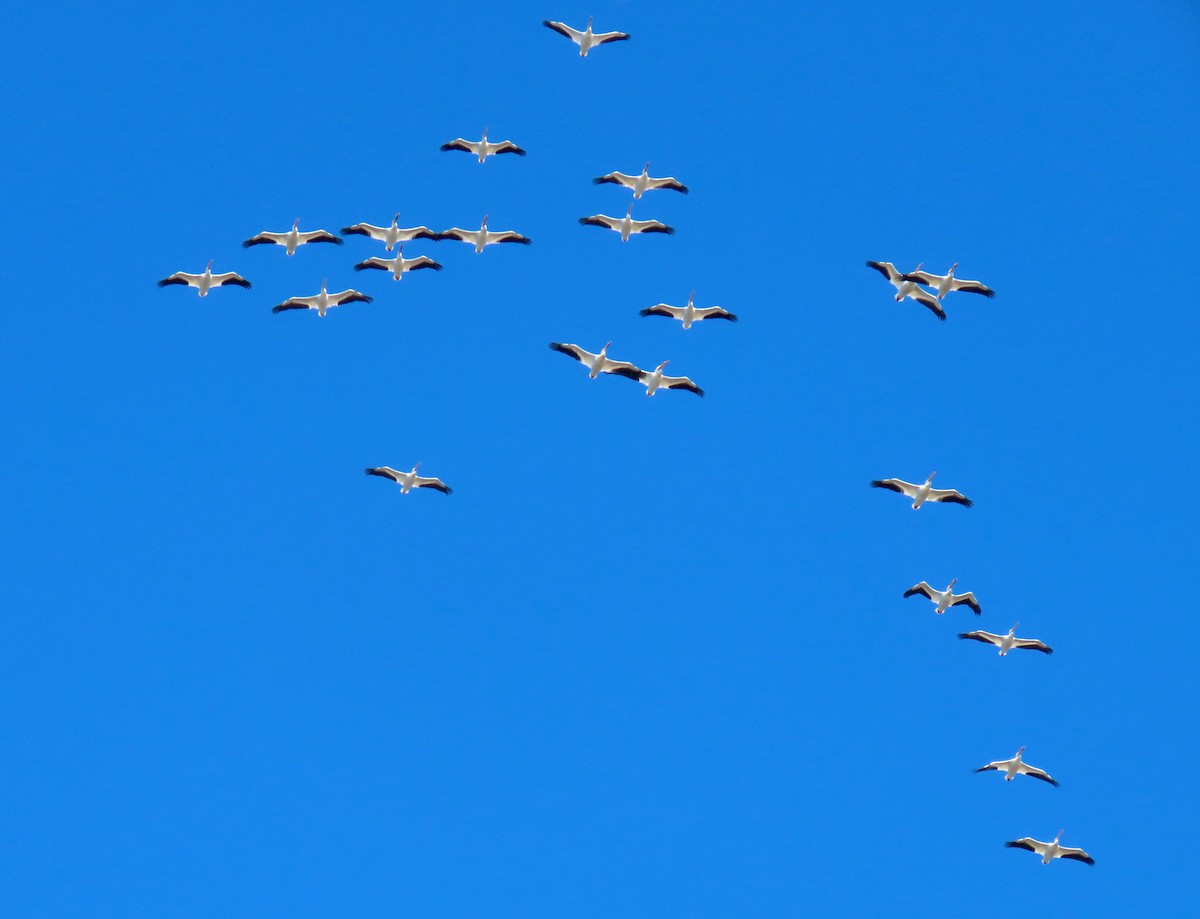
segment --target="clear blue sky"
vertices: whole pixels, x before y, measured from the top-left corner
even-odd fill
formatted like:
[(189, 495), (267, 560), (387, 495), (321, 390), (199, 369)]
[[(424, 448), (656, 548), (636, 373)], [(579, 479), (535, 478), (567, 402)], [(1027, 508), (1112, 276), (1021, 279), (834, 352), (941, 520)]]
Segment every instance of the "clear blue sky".
[[(3, 288), (0, 345), (4, 446), (0, 668), (0, 886), (4, 916), (1194, 916), (1198, 686), (1194, 644), (1200, 312), (1191, 283), (1200, 241), (1200, 11), (1190, 2), (828, 4), (432, 3), (349, 6), (297, 3), (28, 5), (6, 16)], [(518, 229), (534, 242), (475, 253), (457, 242), (410, 244), (446, 266), (394, 281), (349, 267), (383, 247), (360, 238), (296, 253), (238, 245), (258, 230), (387, 222), (396, 210), (413, 223)], [(634, 211), (676, 225), (679, 233), (630, 241), (575, 223), (581, 215), (624, 212), (629, 194), (588, 180), (649, 161), (693, 190), (647, 194)], [(959, 271), (996, 288), (996, 300), (950, 295), (944, 324), (910, 302), (899, 306), (866, 258)], [(597, 379), (545, 347), (553, 339), (596, 349), (611, 337), (613, 356), (693, 376), (708, 398)], [(871, 477), (922, 479), (932, 470), (977, 503), (909, 510), (898, 496), (866, 488)], [(688, 330), (636, 312), (693, 290), (743, 318)], [(328, 315), (268, 311), (287, 295), (315, 293), (323, 276), (376, 297)], [(983, 617), (900, 598), (911, 583), (956, 578), (981, 599)], [(211, 259), (254, 282), (207, 296), (153, 282)], [(1057, 653), (997, 655), (953, 634), (976, 626), (1003, 633), (1015, 620)], [(582, 22), (634, 35), (582, 59), (540, 20)], [(1004, 850), (1005, 838), (1054, 835), (1095, 855), (1095, 869)], [(405, 495), (361, 469), (420, 462), (456, 491)], [(437, 145), (487, 128), (530, 152), (477, 164)], [(1022, 745), (1063, 787), (970, 773)]]

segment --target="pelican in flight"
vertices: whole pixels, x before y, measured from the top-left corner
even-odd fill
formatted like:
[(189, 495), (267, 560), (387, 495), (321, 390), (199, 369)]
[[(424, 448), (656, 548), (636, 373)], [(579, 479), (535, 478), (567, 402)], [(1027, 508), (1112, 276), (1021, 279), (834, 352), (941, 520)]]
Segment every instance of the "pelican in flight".
[(1044, 842), (1028, 837), (1005, 842), (1005, 847), (1026, 849), (1040, 856), (1044, 865), (1048, 865), (1054, 858), (1061, 858), (1077, 860), (1090, 866), (1095, 864), (1095, 860), (1086, 853), (1083, 849), (1059, 846), (1059, 841), (1064, 831), (1060, 829), (1057, 836), (1051, 842)]
[(364, 470), (366, 475), (378, 476), (390, 479), (398, 484), (402, 494), (407, 494), (412, 488), (431, 488), (448, 495), (452, 493), (453, 489), (449, 487), (441, 480), (435, 477), (424, 477), (416, 474), (421, 463), (417, 463), (409, 472), (403, 472), (388, 466), (374, 467), (369, 467)]
[(643, 372), (632, 363), (613, 360), (607, 357), (607, 351), (613, 342), (608, 341), (599, 353), (592, 353), (574, 344), (553, 342), (549, 344), (550, 349), (567, 355), (578, 361), (589, 369), (589, 378), (594, 379), (601, 373), (617, 374), (641, 383)]
[(593, 179), (593, 184), (616, 184), (632, 190), (634, 199), (640, 199), (647, 190), (665, 188), (688, 194), (689, 189), (673, 177), (654, 178), (649, 176), (650, 163), (646, 162), (640, 175), (633, 176), (616, 171)]
[[(896, 289), (895, 301), (900, 302), (906, 298), (910, 298), (931, 310), (941, 320), (945, 321), (946, 315), (937, 298), (932, 294), (920, 288), (915, 280), (906, 280), (907, 276), (898, 271), (891, 262), (866, 261), (866, 266), (874, 269), (882, 273)], [(918, 270), (923, 263), (917, 265)]]
[(214, 261), (210, 259), (203, 273), (195, 274), (178, 271), (157, 282), (157, 287), (163, 287), (171, 285), (184, 285), (197, 288), (199, 297), (205, 297), (211, 288), (229, 285), (236, 285), (249, 289), (252, 283), (233, 271), (214, 274), (211, 270)]
[(973, 593), (954, 594), (951, 590), (958, 579), (954, 578), (944, 591), (938, 591), (931, 587), (927, 582), (923, 581), (905, 591), (903, 595), (905, 598), (920, 594), (934, 602), (936, 606), (935, 612), (940, 615), (948, 608), (958, 605), (966, 605), (977, 615), (981, 615), (981, 609)]
[(936, 472), (935, 470), (922, 485), (914, 484), (895, 478), (883, 480), (873, 480), (869, 483), (871, 487), (889, 489), (913, 499), (912, 509), (919, 509), (925, 501), (956, 503), (968, 507), (973, 506), (973, 501), (967, 498), (955, 489), (934, 489), (931, 484)]
[(487, 227), (488, 215), (485, 215), (479, 230), (468, 230), (454, 227), (440, 234), (439, 239), (453, 239), (474, 245), (476, 253), (481, 253), (486, 246), (501, 243), (518, 243), (526, 245), (532, 244), (530, 239), (514, 231), (489, 231)]
[(385, 251), (392, 251), (395, 245), (413, 239), (420, 238), (436, 240), (440, 238), (436, 232), (425, 226), (406, 228), (399, 228), (398, 223), (399, 214), (397, 211), (389, 227), (380, 227), (365, 223), (361, 223), (342, 228), (343, 235), (362, 235), (385, 243)]
[(656, 220), (633, 220), (632, 215), (633, 204), (631, 202), (625, 218), (616, 218), (600, 214), (587, 217), (579, 218), (579, 224), (603, 227), (619, 233), (623, 242), (627, 242), (631, 235), (643, 233), (664, 233), (673, 236), (675, 229)]
[(1017, 622), (1005, 635), (999, 635), (981, 630), (959, 633), (957, 638), (977, 641), (994, 645), (999, 649), (999, 656), (1004, 656), (1012, 649), (1027, 649), (1039, 651), (1046, 654), (1052, 654), (1054, 650), (1039, 640), (1016, 638), (1015, 629), (1021, 624)]
[(374, 298), (351, 289), (335, 293), (327, 292), (327, 279), (324, 279), (319, 293), (312, 296), (290, 298), (272, 308), (272, 313), (279, 313), (286, 310), (307, 309), (315, 309), (320, 317), (324, 317), (328, 309), (353, 302), (372, 303)]
[(594, 33), (592, 27), (592, 17), (589, 17), (586, 30), (582, 32), (576, 30), (559, 21), (544, 20), (542, 25), (568, 38), (580, 47), (579, 57), (586, 57), (592, 47), (612, 42), (628, 40), (630, 36), (625, 33), (616, 31), (603, 33)]
[(298, 230), (299, 217), (290, 230), (282, 233), (263, 231), (241, 243), (246, 248), (257, 245), (270, 244), (285, 246), (287, 255), (292, 256), (298, 247), (310, 243), (331, 243), (342, 246), (343, 240), (323, 229), (319, 230), (302, 232)]
[(428, 268), (437, 271), (441, 271), (443, 266), (431, 258), (424, 256), (408, 259), (402, 255), (402, 244), (397, 247), (396, 254), (393, 258), (370, 257), (354, 265), (354, 271), (360, 271), (370, 269), (390, 271), (394, 280), (400, 281), (404, 273), (411, 271)]
[(977, 773), (985, 771), (996, 771), (1005, 773), (1005, 781), (1011, 781), (1018, 775), (1027, 775), (1058, 787), (1060, 783), (1043, 770), (1033, 767), (1022, 761), (1022, 752), (1026, 747), (1022, 746), (1011, 759), (991, 762), (973, 771)]
[(704, 390), (699, 387), (689, 378), (685, 376), (668, 376), (663, 374), (663, 369), (670, 361), (663, 361), (652, 371), (640, 371), (637, 380), (647, 387), (647, 396), (653, 396), (658, 389), (682, 389), (692, 392), (701, 397), (705, 395)]
[(738, 321), (738, 316), (717, 306), (698, 308), (694, 306), (694, 298), (695, 290), (690, 293), (686, 306), (681, 307), (673, 306), (663, 303), (639, 311), (639, 316), (663, 316), (682, 321), (683, 329), (690, 329), (694, 322), (708, 319), (722, 319), (734, 322)]
[(526, 156), (526, 151), (511, 141), (489, 142), (487, 138), (487, 129), (485, 128), (480, 141), (469, 141), (460, 137), (441, 145), (440, 151), (460, 151), (467, 152), (477, 157), (479, 163), (483, 164), (489, 156), (507, 153), (514, 153), (522, 157)]
[(978, 281), (968, 280), (960, 280), (953, 275), (959, 263), (955, 262), (951, 267), (947, 275), (941, 276), (935, 275), (925, 271), (916, 270), (902, 276), (903, 280), (917, 282), (935, 289), (937, 299), (941, 301), (948, 292), (955, 291), (961, 291), (980, 294), (989, 298), (995, 298), (995, 291)]

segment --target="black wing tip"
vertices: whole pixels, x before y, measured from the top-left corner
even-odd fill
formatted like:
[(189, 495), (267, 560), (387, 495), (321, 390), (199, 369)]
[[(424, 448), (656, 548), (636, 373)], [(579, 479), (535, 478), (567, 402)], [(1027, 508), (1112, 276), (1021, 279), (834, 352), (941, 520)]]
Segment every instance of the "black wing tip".
[(248, 280), (241, 278), (232, 278), (223, 282), (220, 286), (233, 285), (241, 287), (249, 289), (253, 286)]
[(240, 245), (244, 248), (248, 248), (253, 246), (262, 241), (260, 241), (253, 239), (244, 240)]
[(705, 397), (705, 390), (699, 387), (695, 387), (692, 391), (701, 398)]
[(1003, 845), (1008, 848), (1013, 848), (1028, 849), (1029, 847), (1025, 844), (1023, 842), (1014, 840), (1015, 841), (1006, 841)]
[(285, 306), (284, 304), (280, 304), (273, 307), (271, 311), (273, 314), (277, 314), (292, 308)]
[(592, 224), (591, 218), (586, 217), (582, 217), (578, 219), (579, 224), (584, 225), (588, 225)]
[(966, 639), (975, 640), (978, 636), (971, 633), (963, 632), (965, 633), (957, 633), (957, 638), (962, 639)]
[(439, 146), (439, 150), (444, 151), (451, 151), (459, 149), (455, 144), (451, 143), (445, 143)]
[(179, 285), (186, 285), (186, 283), (183, 279), (175, 278), (166, 278), (156, 282), (156, 286), (161, 288), (166, 286)]
[(684, 185), (679, 185), (677, 186), (671, 186), (676, 190), (686, 195), (689, 194), (689, 188)]
[(903, 597), (905, 598), (924, 593), (916, 588), (912, 588), (907, 590), (903, 593)]
[[(643, 317), (655, 315), (664, 315), (653, 308), (646, 308), (639, 311), (638, 315)], [(165, 282), (159, 282), (161, 287)]]

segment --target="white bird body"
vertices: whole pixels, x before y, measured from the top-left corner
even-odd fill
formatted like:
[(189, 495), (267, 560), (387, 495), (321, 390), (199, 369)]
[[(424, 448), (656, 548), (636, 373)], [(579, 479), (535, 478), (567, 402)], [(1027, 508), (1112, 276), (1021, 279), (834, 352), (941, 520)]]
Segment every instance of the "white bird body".
[(616, 171), (593, 179), (593, 184), (616, 184), (632, 190), (634, 199), (640, 199), (647, 190), (665, 188), (678, 191), (688, 195), (689, 189), (673, 177), (654, 178), (649, 175), (650, 164), (648, 161), (639, 175), (633, 176)]
[(633, 220), (632, 215), (632, 202), (624, 218), (617, 218), (599, 214), (578, 219), (580, 224), (585, 225), (597, 226), (609, 229), (619, 233), (623, 242), (627, 242), (631, 235), (643, 233), (664, 233), (668, 235), (674, 234), (674, 229), (656, 220)]
[(1054, 650), (1039, 640), (1019, 638), (1015, 636), (1015, 629), (1021, 624), (1017, 622), (1004, 636), (980, 630), (958, 634), (958, 638), (978, 641), (991, 644), (997, 647), (999, 656), (1006, 656), (1013, 648), (1036, 650), (1046, 654), (1052, 654)]
[(173, 285), (184, 285), (196, 288), (200, 297), (205, 297), (211, 288), (227, 285), (235, 285), (250, 289), (251, 285), (245, 278), (234, 272), (213, 273), (211, 269), (214, 260), (209, 260), (205, 269), (201, 274), (195, 274), (179, 271), (157, 282), (157, 286), (162, 287)]
[(288, 256), (293, 255), (298, 247), (310, 243), (333, 243), (342, 246), (342, 240), (324, 229), (312, 231), (298, 231), (299, 218), (290, 230), (282, 233), (263, 231), (242, 243), (244, 248), (265, 244), (274, 244), (284, 246)]
[[(878, 271), (885, 276), (896, 290), (895, 301), (900, 302), (909, 297), (929, 309), (941, 320), (946, 320), (946, 315), (938, 300), (933, 294), (922, 289), (916, 280), (907, 279), (907, 276), (897, 270), (892, 262), (867, 261), (866, 265)], [(914, 271), (919, 270), (924, 263), (920, 263)]]
[(947, 274), (943, 276), (934, 275), (928, 272), (916, 270), (902, 276), (903, 280), (919, 282), (935, 289), (937, 299), (941, 301), (948, 292), (961, 291), (980, 294), (989, 298), (994, 298), (995, 292), (990, 288), (978, 281), (957, 279), (954, 274), (958, 264), (956, 261), (951, 267)]
[(607, 351), (612, 342), (608, 341), (599, 353), (592, 353), (575, 344), (551, 342), (549, 346), (552, 350), (568, 355), (589, 369), (589, 379), (595, 379), (600, 373), (608, 373), (626, 377), (640, 382), (643, 372), (632, 363), (613, 360), (607, 357)]
[(913, 500), (912, 508), (917, 511), (926, 501), (937, 502), (957, 503), (967, 507), (973, 506), (973, 502), (956, 490), (950, 489), (932, 489), (932, 481), (937, 472), (933, 472), (923, 484), (914, 484), (895, 478), (884, 480), (873, 480), (869, 483), (871, 487), (889, 489), (903, 494)]
[(421, 463), (417, 463), (409, 472), (403, 472), (388, 466), (376, 467), (369, 467), (364, 470), (367, 475), (379, 476), (390, 479), (398, 484), (402, 494), (406, 494), (414, 488), (430, 488), (440, 491), (445, 494), (451, 494), (453, 490), (441, 480), (435, 477), (425, 477), (418, 475), (418, 470)]
[(341, 232), (345, 235), (362, 235), (385, 243), (385, 251), (392, 251), (396, 244), (417, 238), (436, 240), (440, 238), (436, 232), (425, 226), (406, 228), (399, 228), (398, 223), (399, 213), (396, 213), (389, 227), (381, 227), (363, 223), (342, 228)]
[(1060, 828), (1058, 835), (1050, 842), (1039, 841), (1029, 837), (1006, 842), (1005, 846), (1011, 848), (1023, 848), (1033, 852), (1041, 857), (1043, 865), (1048, 865), (1054, 858), (1063, 858), (1081, 861), (1089, 865), (1094, 865), (1094, 859), (1080, 848), (1064, 847), (1059, 844), (1063, 832)]
[(403, 256), (403, 245), (401, 244), (393, 258), (370, 257), (354, 265), (354, 270), (359, 271), (369, 269), (383, 270), (391, 272), (393, 279), (397, 281), (402, 280), (403, 274), (407, 272), (426, 268), (441, 271), (443, 266), (425, 255), (410, 259)]
[(477, 254), (482, 252), (486, 246), (495, 244), (512, 242), (527, 245), (531, 243), (530, 239), (514, 231), (489, 231), (487, 227), (488, 215), (485, 215), (480, 228), (476, 230), (470, 230), (454, 227), (440, 234), (438, 238), (447, 239), (455, 239), (473, 245)]
[(1033, 778), (1039, 779), (1055, 786), (1061, 784), (1043, 770), (1037, 768), (1023, 762), (1022, 753), (1026, 747), (1022, 746), (1011, 759), (991, 762), (975, 770), (975, 772), (992, 771), (1004, 772), (1005, 781), (1011, 781), (1018, 775), (1027, 775)]
[(317, 311), (319, 317), (324, 317), (327, 311), (331, 308), (352, 302), (373, 302), (373, 298), (354, 290), (349, 289), (334, 293), (327, 292), (327, 279), (322, 282), (321, 291), (317, 295), (302, 297), (292, 297), (272, 308), (272, 312), (277, 313), (287, 310), (302, 309), (313, 309)]
[(923, 581), (904, 592), (904, 598), (919, 594), (923, 595), (935, 603), (935, 612), (940, 615), (953, 605), (968, 605), (977, 615), (981, 615), (981, 609), (973, 593), (954, 594), (952, 589), (957, 580), (955, 577), (944, 591), (938, 591), (930, 586), (927, 582)]
[(641, 310), (638, 315), (645, 316), (658, 315), (680, 320), (684, 329), (690, 329), (694, 322), (712, 318), (718, 318), (735, 322), (739, 320), (736, 315), (717, 306), (702, 308), (694, 307), (694, 289), (689, 296), (686, 306), (678, 307), (663, 303)]
[(601, 44), (617, 41), (627, 40), (631, 37), (625, 33), (620, 32), (594, 33), (592, 27), (592, 17), (589, 18), (586, 30), (581, 32), (568, 26), (563, 22), (544, 20), (543, 25), (570, 39), (580, 47), (579, 56), (586, 57), (590, 49)]
[(481, 166), (489, 156), (506, 153), (514, 153), (522, 157), (526, 155), (526, 151), (511, 141), (489, 142), (487, 138), (487, 129), (485, 128), (480, 141), (469, 141), (460, 137), (441, 145), (440, 150), (445, 151), (461, 151), (470, 153), (476, 157)]
[(647, 396), (653, 396), (659, 388), (674, 389), (684, 389), (703, 397), (705, 392), (688, 377), (664, 375), (663, 369), (670, 361), (663, 361), (652, 371), (641, 371), (638, 380), (647, 387)]

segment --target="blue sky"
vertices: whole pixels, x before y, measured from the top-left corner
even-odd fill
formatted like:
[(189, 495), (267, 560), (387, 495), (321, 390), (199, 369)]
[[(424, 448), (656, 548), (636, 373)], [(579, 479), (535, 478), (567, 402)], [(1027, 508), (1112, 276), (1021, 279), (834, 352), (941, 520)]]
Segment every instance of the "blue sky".
[[(1187, 285), (1197, 252), (1200, 13), (1192, 3), (828, 4), (762, 3), (745, 16), (699, 4), (433, 3), (338, 9), (325, 4), (28, 7), (9, 14), (3, 167), (8, 223), (0, 348), (4, 442), (0, 767), (5, 916), (310, 916), (916, 915), (920, 916), (1192, 914), (1197, 671), (1188, 632), (1197, 549), (1197, 309)], [(397, 209), (404, 222), (518, 229), (532, 247), (410, 243), (446, 266), (394, 281), (349, 267), (382, 247), (360, 238), (297, 252), (238, 244), (260, 230), (387, 222)], [(649, 161), (693, 193), (650, 192), (634, 209), (678, 227), (675, 237), (619, 238), (575, 223), (592, 212), (624, 213), (629, 193), (588, 180)], [(996, 288), (996, 300), (950, 295), (944, 324), (910, 302), (899, 306), (866, 258), (959, 271)], [(596, 379), (545, 347), (553, 339), (595, 349), (611, 338), (612, 356), (693, 376), (707, 398)], [(865, 487), (872, 477), (922, 479), (932, 470), (977, 503), (910, 510), (898, 496)], [(692, 290), (742, 317), (689, 330), (636, 312)], [(284, 297), (315, 292), (324, 277), (376, 297), (327, 316), (268, 311)], [(1016, 620), (1057, 653), (998, 656), (953, 634), (976, 626), (1002, 633)], [(255, 284), (197, 296), (153, 282), (211, 259)], [(956, 578), (983, 603), (981, 618), (900, 597), (912, 583)], [(634, 35), (581, 59), (540, 20), (582, 21)], [(420, 462), (456, 492), (402, 495), (362, 467)], [(1053, 834), (1097, 857), (1095, 869), (1004, 850), (1004, 839)], [(530, 152), (479, 164), (437, 145), (487, 128)], [(1022, 745), (1063, 787), (970, 772)]]

